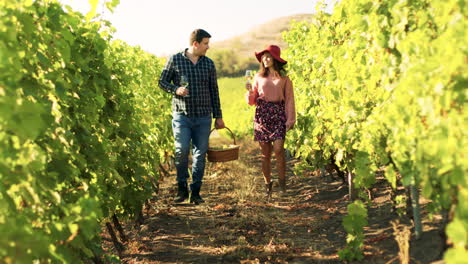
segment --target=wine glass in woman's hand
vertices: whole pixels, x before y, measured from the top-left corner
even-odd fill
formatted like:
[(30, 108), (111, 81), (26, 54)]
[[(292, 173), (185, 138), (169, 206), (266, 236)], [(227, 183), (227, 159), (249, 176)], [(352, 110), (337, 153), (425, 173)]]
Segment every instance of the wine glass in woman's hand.
[(246, 89), (250, 91), (252, 88), (252, 82), (253, 76), (251, 75), (253, 75), (251, 70), (246, 70), (245, 74), (246, 84)]

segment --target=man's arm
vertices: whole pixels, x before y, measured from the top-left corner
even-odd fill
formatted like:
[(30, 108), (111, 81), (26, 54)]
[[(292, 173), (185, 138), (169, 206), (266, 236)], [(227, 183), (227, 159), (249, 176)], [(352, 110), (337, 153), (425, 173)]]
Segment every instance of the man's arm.
[(168, 60), (162, 71), (159, 81), (159, 87), (160, 87), (167, 92), (173, 94), (175, 94), (178, 87), (177, 85), (173, 84), (174, 79), (175, 75), (174, 67), (174, 56), (171, 56)]
[(220, 102), (219, 94), (219, 90), (217, 80), (216, 68), (213, 62), (212, 63), (212, 70), (210, 71), (209, 84), (208, 82), (209, 87), (211, 100), (213, 111), (213, 118), (217, 119), (222, 118), (222, 112)]

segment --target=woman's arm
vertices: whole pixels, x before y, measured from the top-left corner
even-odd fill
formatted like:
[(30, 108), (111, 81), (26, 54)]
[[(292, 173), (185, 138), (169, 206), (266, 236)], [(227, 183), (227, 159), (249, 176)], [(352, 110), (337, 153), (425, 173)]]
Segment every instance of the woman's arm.
[(258, 97), (258, 82), (256, 76), (255, 76), (253, 81), (253, 85), (250, 90), (249, 88), (248, 91), (245, 96), (246, 98), (247, 103), (250, 105), (254, 105), (256, 104), (256, 100)]
[(286, 77), (285, 92), (285, 100), (286, 120), (286, 128), (287, 130), (291, 129), (294, 125), (296, 121), (296, 117), (295, 104), (293, 86), (292, 81), (288, 78), (290, 77)]

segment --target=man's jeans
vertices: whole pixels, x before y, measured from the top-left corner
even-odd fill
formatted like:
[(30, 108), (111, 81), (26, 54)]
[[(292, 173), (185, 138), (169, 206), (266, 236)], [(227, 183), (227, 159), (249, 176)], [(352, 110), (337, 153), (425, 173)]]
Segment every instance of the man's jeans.
[(175, 162), (177, 173), (177, 182), (186, 182), (189, 177), (188, 168), (188, 160), (190, 148), (190, 142), (192, 142), (192, 183), (198, 186), (201, 186), (205, 167), (205, 158), (208, 148), (208, 142), (211, 126), (211, 116), (199, 117), (188, 117), (179, 113), (173, 113), (172, 125), (175, 142)]

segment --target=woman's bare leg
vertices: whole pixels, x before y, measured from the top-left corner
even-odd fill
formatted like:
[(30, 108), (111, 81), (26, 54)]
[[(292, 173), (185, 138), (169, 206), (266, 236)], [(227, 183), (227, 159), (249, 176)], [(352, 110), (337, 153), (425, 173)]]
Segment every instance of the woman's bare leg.
[(281, 188), (283, 192), (286, 190), (285, 182), (286, 182), (285, 176), (286, 174), (286, 164), (285, 155), (284, 144), (284, 140), (278, 139), (280, 140), (275, 140), (273, 143), (273, 148), (277, 162), (277, 166), (279, 182)]
[(265, 182), (265, 184), (269, 184), (271, 181), (271, 160), (272, 148), (272, 144), (269, 142), (259, 142), (261, 148), (262, 156), (262, 171)]

